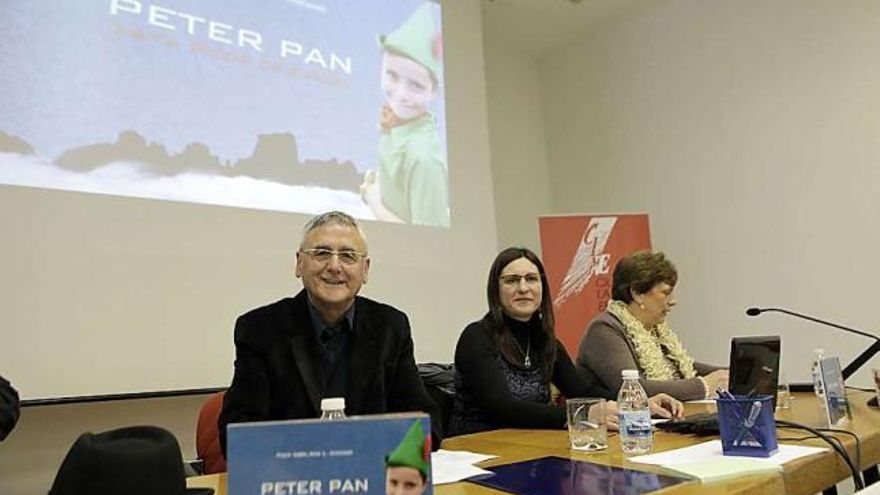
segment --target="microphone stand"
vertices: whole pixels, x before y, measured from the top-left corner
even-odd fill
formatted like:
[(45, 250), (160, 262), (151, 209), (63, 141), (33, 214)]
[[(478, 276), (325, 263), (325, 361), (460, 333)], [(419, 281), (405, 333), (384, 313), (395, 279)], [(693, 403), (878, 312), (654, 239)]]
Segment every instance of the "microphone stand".
[[(861, 353), (841, 371), (845, 381), (874, 356), (880, 352), (880, 337), (863, 331), (851, 328), (795, 312), (780, 308), (748, 308), (745, 313), (750, 316), (757, 316), (765, 312), (778, 312), (842, 330), (848, 332), (853, 333), (873, 339), (874, 343)], [(790, 388), (794, 391), (813, 391), (813, 384), (792, 384)]]

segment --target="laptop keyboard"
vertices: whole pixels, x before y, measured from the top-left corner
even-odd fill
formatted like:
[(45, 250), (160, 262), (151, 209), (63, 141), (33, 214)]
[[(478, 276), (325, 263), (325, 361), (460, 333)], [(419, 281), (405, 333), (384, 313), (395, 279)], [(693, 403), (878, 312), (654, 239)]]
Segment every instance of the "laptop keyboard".
[(720, 433), (717, 413), (699, 413), (682, 418), (670, 420), (656, 425), (657, 428), (666, 431), (699, 435), (717, 435)]

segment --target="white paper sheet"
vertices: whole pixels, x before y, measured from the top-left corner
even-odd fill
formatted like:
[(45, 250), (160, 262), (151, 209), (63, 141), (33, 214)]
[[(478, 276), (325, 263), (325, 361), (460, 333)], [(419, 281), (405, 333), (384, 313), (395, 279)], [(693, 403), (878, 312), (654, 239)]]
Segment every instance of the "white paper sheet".
[(434, 486), (447, 483), (452, 483), (464, 480), (476, 476), (486, 474), (491, 474), (491, 472), (468, 464), (447, 464), (441, 463), (441, 465), (432, 465), (432, 482)]
[(876, 483), (863, 490), (856, 492), (859, 495), (880, 495), (880, 483)]
[(472, 465), (498, 456), (492, 455), (482, 454), (466, 451), (453, 451), (441, 449), (431, 454), (432, 472), (432, 481), (433, 485), (437, 485), (456, 482), (475, 476), (492, 473)]
[[(721, 440), (713, 440), (707, 442), (659, 453), (633, 457), (628, 459), (633, 462), (665, 466), (670, 466), (675, 464), (707, 460), (713, 458), (723, 459)], [(780, 444), (779, 450), (775, 455), (765, 458), (751, 458), (769, 464), (781, 465), (792, 460), (826, 451), (827, 448), (796, 445)]]
[(439, 449), (431, 455), (432, 463), (443, 462), (462, 462), (472, 465), (480, 462), (498, 457), (495, 455), (489, 455), (466, 451), (458, 451)]

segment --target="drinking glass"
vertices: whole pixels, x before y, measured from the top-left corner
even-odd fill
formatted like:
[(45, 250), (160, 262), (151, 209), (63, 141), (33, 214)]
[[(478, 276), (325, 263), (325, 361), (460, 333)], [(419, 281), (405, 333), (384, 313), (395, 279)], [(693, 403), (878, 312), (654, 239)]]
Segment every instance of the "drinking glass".
[(587, 398), (573, 398), (566, 400), (567, 422), (571, 449), (582, 451), (595, 451), (607, 448), (607, 425), (605, 412), (606, 404), (605, 399)]
[(780, 376), (777, 392), (776, 409), (779, 410), (788, 410), (792, 407), (793, 397), (791, 394), (789, 382), (782, 376)]
[(878, 398), (878, 402), (880, 402), (880, 368), (872, 368), (872, 373), (875, 386), (875, 390)]

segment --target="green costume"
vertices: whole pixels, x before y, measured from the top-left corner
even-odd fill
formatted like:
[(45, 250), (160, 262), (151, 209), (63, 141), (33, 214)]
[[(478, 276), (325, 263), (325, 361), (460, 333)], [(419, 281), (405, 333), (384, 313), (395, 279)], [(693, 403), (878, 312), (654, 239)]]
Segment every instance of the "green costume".
[(439, 8), (426, 3), (420, 7), (399, 27), (388, 35), (379, 37), (379, 43), (383, 49), (402, 54), (417, 62), (429, 70), (434, 76), (436, 80), (440, 80), (442, 69), (442, 64), (439, 56), (437, 43), (440, 39), (438, 30), (435, 25), (433, 10)]
[(434, 118), (429, 114), (410, 122), (381, 133), (379, 145), (379, 156), (382, 200), (385, 206), (402, 219), (410, 223), (449, 227), (448, 176), (443, 147), (439, 138)]
[(421, 420), (416, 420), (408, 430), (404, 437), (394, 450), (386, 457), (386, 467), (395, 467), (400, 466), (413, 468), (421, 472), (426, 480), (430, 473), (429, 463), (430, 451), (430, 437), (424, 433)]
[[(437, 125), (433, 116), (429, 113), (410, 122), (382, 131), (379, 144), (379, 172), (382, 202), (390, 211), (408, 223), (449, 227), (450, 222), (448, 173), (444, 148), (437, 131)], [(439, 31), (434, 21), (433, 10), (436, 6), (425, 4), (418, 8), (405, 23), (388, 35), (379, 38), (380, 45), (385, 50), (406, 56), (425, 67), (433, 76), (435, 82), (441, 80), (442, 70)]]

